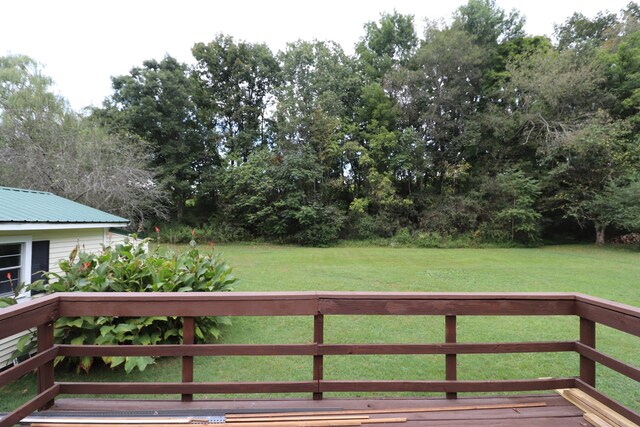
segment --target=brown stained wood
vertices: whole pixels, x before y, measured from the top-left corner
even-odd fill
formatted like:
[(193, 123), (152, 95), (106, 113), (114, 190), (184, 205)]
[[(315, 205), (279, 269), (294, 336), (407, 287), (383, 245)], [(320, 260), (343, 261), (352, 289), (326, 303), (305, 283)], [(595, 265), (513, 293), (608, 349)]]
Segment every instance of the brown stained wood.
[[(492, 396), (462, 396), (455, 400), (448, 400), (436, 397), (416, 396), (405, 398), (394, 397), (344, 398), (327, 397), (320, 401), (313, 401), (309, 397), (267, 398), (259, 396), (255, 398), (199, 399), (193, 402), (185, 403), (177, 399), (142, 399), (126, 398), (128, 399), (66, 397), (58, 398), (52, 410), (59, 411), (105, 411), (155, 410), (168, 409), (174, 410), (191, 409), (222, 410), (226, 412), (242, 412), (249, 408), (254, 414), (258, 409), (263, 412), (301, 410), (307, 411), (348, 410), (433, 407), (448, 406), (461, 406), (495, 404), (514, 404), (543, 402), (550, 408), (557, 410), (568, 410), (573, 415), (582, 413), (558, 394), (546, 392), (545, 393)], [(529, 408), (528, 411), (545, 411), (543, 408)], [(507, 412), (519, 416), (515, 411)]]
[[(224, 425), (229, 426), (258, 427), (272, 427), (276, 426), (285, 427), (328, 427), (351, 426), (361, 426), (364, 420), (342, 420), (338, 421), (332, 420), (320, 420), (316, 421), (303, 421), (281, 422), (276, 423), (264, 422), (238, 423), (224, 423)], [(46, 423), (33, 423), (30, 427), (78, 427), (78, 424), (64, 423), (54, 423), (50, 424)], [(102, 423), (99, 427), (149, 427), (149, 424), (137, 424), (133, 423), (127, 424), (116, 424)], [(173, 427), (177, 424), (153, 424), (154, 427)]]
[[(577, 417), (541, 417), (533, 419), (529, 418), (519, 419), (493, 419), (485, 420), (435, 421), (430, 421), (427, 427), (590, 427), (584, 421), (583, 416)], [(426, 426), (423, 424), (414, 424), (410, 423), (407, 427), (421, 426), (420, 427)]]
[[(468, 411), (483, 410), (506, 409), (545, 407), (548, 405), (544, 402), (528, 402), (530, 403), (508, 404), (489, 404), (485, 405), (481, 404), (469, 405), (445, 406), (401, 408), (377, 409), (348, 410), (334, 411), (328, 412), (335, 415), (361, 415), (408, 413), (441, 412)], [(227, 419), (240, 419), (258, 416), (264, 417), (303, 416), (310, 416), (320, 414), (327, 414), (327, 412), (284, 412), (276, 413), (242, 414), (226, 413)]]
[(620, 312), (598, 306), (592, 305), (585, 302), (578, 302), (576, 308), (576, 314), (581, 317), (633, 335), (640, 338), (640, 319), (638, 316)]
[[(259, 409), (270, 411), (277, 409), (288, 411), (295, 409), (315, 410), (327, 414), (326, 408), (341, 408), (367, 411), (380, 409), (433, 407), (448, 406), (467, 406), (491, 404), (508, 404), (544, 402), (546, 407), (491, 409), (471, 411), (458, 411), (393, 414), (387, 416), (408, 417), (406, 427), (441, 426), (453, 427), (485, 426), (496, 426), (505, 427), (522, 426), (585, 427), (581, 411), (558, 395), (554, 394), (532, 396), (470, 397), (462, 396), (455, 400), (420, 397), (407, 399), (389, 398), (375, 398), (365, 399), (325, 397), (322, 401), (314, 401), (308, 398), (201, 400), (185, 403), (178, 400), (156, 400), (70, 399), (56, 399), (56, 406), (53, 410), (98, 411), (152, 410), (171, 409), (177, 410), (198, 409), (221, 410), (226, 412), (235, 407), (238, 411), (249, 410), (254, 412)], [(370, 417), (382, 416), (374, 414)]]
[[(183, 320), (183, 344), (189, 345), (193, 345), (195, 341), (195, 321), (193, 317), (185, 317)], [(193, 382), (194, 368), (194, 360), (193, 356), (183, 356), (182, 361), (182, 383), (189, 383)], [(189, 402), (193, 400), (193, 394), (182, 394), (181, 400), (185, 402)]]
[(44, 296), (41, 301), (36, 300), (18, 304), (0, 310), (0, 323), (2, 326), (0, 329), (0, 339), (34, 328), (41, 324), (54, 321), (59, 317), (58, 312), (58, 300)]
[[(38, 353), (43, 353), (53, 348), (54, 344), (54, 326), (53, 321), (37, 326), (37, 349)], [(38, 393), (42, 393), (54, 386), (54, 365), (53, 360), (49, 360), (39, 365), (37, 369)], [(47, 409), (53, 405), (53, 400), (44, 403), (41, 409)]]
[(640, 414), (610, 398), (597, 390), (588, 384), (578, 379), (576, 381), (576, 388), (602, 403), (614, 411), (627, 418), (636, 424), (640, 424)]
[(313, 344), (209, 344), (187, 345), (156, 345), (152, 346), (136, 345), (125, 346), (111, 345), (85, 345), (81, 346), (63, 345), (58, 345), (60, 355), (76, 357), (87, 356), (161, 356), (165, 357), (178, 356), (250, 356), (271, 355), (275, 356), (294, 355), (335, 355), (364, 354), (486, 354), (509, 353), (546, 352), (562, 352), (575, 351), (575, 342), (571, 341), (559, 342), (492, 343), (412, 344), (321, 344), (317, 345)]
[(129, 345), (125, 346), (113, 345), (85, 345), (81, 346), (65, 345), (58, 345), (61, 355), (78, 357), (83, 356), (160, 356), (164, 357), (189, 356), (253, 356), (270, 355), (274, 356), (295, 355), (312, 355), (317, 354), (315, 344), (204, 344), (184, 345), (176, 344), (174, 345)]
[(580, 293), (576, 293), (575, 298), (578, 303), (582, 303), (606, 309), (606, 310), (620, 313), (629, 315), (636, 318), (636, 319), (640, 320), (640, 308), (629, 305), (616, 302)]
[(54, 399), (59, 393), (60, 386), (55, 385), (50, 388), (42, 392), (12, 412), (9, 413), (0, 420), (0, 427), (8, 427), (12, 426), (31, 413), (45, 405), (49, 402), (54, 400)]
[(1, 372), (0, 373), (0, 387), (1, 387), (17, 379), (39, 367), (52, 361), (59, 355), (59, 349), (55, 346), (11, 367)]
[(566, 341), (564, 342), (535, 342), (513, 343), (483, 343), (403, 344), (326, 344), (318, 346), (318, 351), (324, 355), (375, 354), (486, 354), (509, 353), (552, 352), (564, 352), (575, 351), (575, 341)]
[(433, 300), (453, 299), (454, 300), (525, 300), (529, 299), (538, 300), (551, 300), (556, 301), (561, 300), (576, 301), (576, 293), (558, 292), (449, 292), (385, 292), (331, 291), (320, 291), (312, 293), (320, 299), (332, 299), (336, 300), (341, 299), (376, 299), (385, 300), (394, 299), (414, 300), (418, 299)]
[[(445, 356), (445, 379), (448, 381), (453, 381), (457, 380), (457, 355), (454, 353), (447, 353)], [(456, 335), (456, 316), (445, 316), (445, 343), (456, 343), (457, 340)], [(446, 397), (449, 399), (453, 399), (457, 398), (457, 392), (447, 392)]]
[[(324, 316), (321, 314), (316, 314), (314, 317), (314, 341), (317, 346), (324, 343)], [(323, 355), (316, 353), (313, 358), (313, 380), (317, 382), (323, 380)], [(316, 390), (313, 394), (313, 400), (322, 400), (323, 396), (322, 392)]]
[[(406, 422), (406, 418), (354, 419), (339, 419), (301, 420), (293, 419), (289, 421), (267, 421), (225, 422), (224, 426), (249, 427), (329, 427), (352, 426), (360, 426), (366, 424), (375, 424), (402, 423)], [(134, 421), (125, 424), (119, 423), (111, 423), (105, 422), (98, 424), (101, 427), (147, 427), (151, 426), (158, 427), (172, 427), (178, 425), (185, 425), (182, 423), (155, 423), (151, 424), (145, 423), (136, 423)], [(75, 423), (50, 423), (40, 422), (38, 423), (32, 423), (30, 427), (77, 427), (81, 424)], [(201, 423), (195, 423), (195, 425), (201, 425)], [(108, 421), (108, 418), (103, 419)]]
[[(596, 325), (594, 321), (581, 317), (580, 320), (580, 343), (585, 346), (590, 347), (595, 349), (596, 343)], [(595, 386), (596, 378), (596, 365), (594, 361), (585, 356), (580, 355), (580, 379), (591, 386)]]
[(576, 349), (579, 354), (591, 360), (601, 364), (626, 376), (640, 383), (640, 369), (634, 367), (598, 351), (577, 341), (576, 345)]
[(559, 388), (571, 388), (575, 383), (575, 378), (556, 378), (552, 379), (514, 380), (480, 381), (325, 381), (321, 382), (319, 386), (321, 392), (488, 392), (521, 391), (548, 390)]
[(317, 391), (317, 383), (312, 381), (300, 382), (259, 382), (207, 383), (203, 382), (191, 383), (159, 383), (147, 382), (143, 383), (135, 382), (120, 383), (104, 382), (61, 382), (57, 383), (60, 387), (60, 393), (65, 394), (213, 394), (268, 393), (300, 393)]
[(317, 313), (317, 303), (314, 293), (282, 293), (278, 292), (260, 293), (220, 293), (191, 292), (187, 293), (86, 293), (80, 294), (68, 293), (60, 294), (60, 315), (73, 317), (80, 316), (126, 316), (130, 317), (163, 315), (192, 317), (205, 316), (286, 316), (313, 315)]
[(515, 315), (568, 315), (575, 314), (575, 302), (570, 300), (562, 301), (545, 300), (541, 301), (532, 299), (522, 300), (466, 300), (444, 299), (440, 300), (422, 299), (408, 300), (400, 299), (396, 300), (390, 299), (386, 300), (370, 299), (344, 299), (338, 300), (328, 299), (319, 301), (319, 309), (322, 314), (345, 315), (494, 315), (498, 316)]

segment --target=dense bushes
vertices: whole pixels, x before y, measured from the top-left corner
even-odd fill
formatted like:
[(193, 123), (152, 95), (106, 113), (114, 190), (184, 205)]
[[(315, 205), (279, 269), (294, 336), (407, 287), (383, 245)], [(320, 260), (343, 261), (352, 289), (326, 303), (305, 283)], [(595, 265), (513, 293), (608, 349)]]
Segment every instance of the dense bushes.
[[(31, 287), (33, 291), (56, 292), (181, 292), (202, 291), (206, 292), (229, 291), (236, 280), (231, 273), (231, 268), (217, 255), (202, 254), (194, 245), (188, 250), (180, 253), (158, 249), (150, 252), (146, 250), (148, 240), (140, 242), (127, 241), (114, 247), (106, 247), (100, 255), (81, 252), (76, 248), (67, 260), (60, 261), (59, 266), (63, 273), (46, 273), (48, 283), (42, 280), (33, 283)], [(173, 344), (182, 341), (182, 319), (178, 317), (141, 317), (129, 318), (84, 316), (77, 318), (60, 318), (56, 324), (55, 334), (56, 342), (79, 345), (84, 344)], [(195, 326), (196, 339), (200, 342), (210, 342), (220, 337), (220, 327), (230, 322), (224, 317), (203, 317), (196, 319)], [(137, 368), (142, 370), (154, 360), (150, 357), (102, 357), (103, 362), (113, 368), (122, 365), (127, 372)], [(91, 357), (70, 360), (78, 370), (89, 371), (94, 361)]]

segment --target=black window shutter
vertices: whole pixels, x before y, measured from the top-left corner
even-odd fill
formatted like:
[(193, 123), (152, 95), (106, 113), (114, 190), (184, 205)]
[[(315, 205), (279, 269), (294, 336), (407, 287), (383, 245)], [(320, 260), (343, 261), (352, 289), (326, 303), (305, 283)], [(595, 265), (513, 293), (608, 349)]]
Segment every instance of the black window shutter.
[(50, 241), (32, 241), (32, 246), (31, 279), (32, 282), (44, 278), (42, 274), (43, 271), (49, 271), (49, 253)]

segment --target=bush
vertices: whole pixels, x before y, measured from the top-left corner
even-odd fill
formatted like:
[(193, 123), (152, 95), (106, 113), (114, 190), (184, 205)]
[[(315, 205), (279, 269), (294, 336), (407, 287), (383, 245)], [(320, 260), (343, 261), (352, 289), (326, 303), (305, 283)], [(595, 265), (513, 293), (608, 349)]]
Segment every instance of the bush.
[(156, 241), (159, 237), (160, 243), (179, 244), (185, 244), (190, 243), (194, 239), (201, 242), (213, 243), (226, 242), (236, 242), (246, 240), (248, 237), (247, 232), (222, 221), (221, 223), (209, 223), (196, 227), (192, 227), (187, 225), (171, 224), (162, 224), (157, 227), (159, 231), (153, 233), (153, 240)]
[[(236, 280), (231, 273), (231, 268), (217, 255), (202, 254), (194, 245), (190, 250), (180, 253), (159, 249), (152, 252), (146, 251), (148, 240), (140, 242), (128, 240), (113, 247), (105, 247), (101, 254), (78, 253), (78, 248), (73, 250), (68, 260), (63, 260), (58, 264), (63, 273), (45, 273), (48, 283), (42, 280), (33, 283), (30, 287), (33, 291), (56, 292), (179, 292), (202, 291), (206, 292), (229, 291)], [(182, 317), (147, 317), (123, 318), (83, 316), (79, 318), (61, 318), (57, 321), (55, 331), (56, 342), (78, 345), (131, 344), (176, 344), (182, 341)], [(210, 342), (220, 337), (220, 326), (229, 324), (229, 319), (222, 317), (196, 317), (195, 328), (197, 342)], [(150, 357), (102, 357), (103, 362), (113, 368), (122, 365), (128, 373), (135, 368), (142, 370), (154, 360)], [(77, 370), (89, 371), (93, 363), (93, 357), (85, 357), (79, 360), (71, 359)]]
[(319, 204), (313, 204), (309, 206), (302, 206), (295, 215), (296, 219), (299, 223), (300, 229), (294, 236), (293, 241), (301, 245), (318, 246), (326, 246), (331, 243), (337, 241), (344, 219), (343, 215), (333, 206), (322, 206)]

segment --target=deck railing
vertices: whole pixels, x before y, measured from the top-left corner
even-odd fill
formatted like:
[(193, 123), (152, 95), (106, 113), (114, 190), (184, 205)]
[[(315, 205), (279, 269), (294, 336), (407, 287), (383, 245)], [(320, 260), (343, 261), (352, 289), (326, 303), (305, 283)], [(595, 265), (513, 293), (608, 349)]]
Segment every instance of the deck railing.
[[(0, 427), (12, 425), (33, 411), (50, 407), (57, 396), (67, 394), (178, 394), (184, 402), (192, 400), (194, 394), (287, 393), (309, 393), (315, 399), (322, 399), (324, 392), (441, 392), (454, 399), (458, 393), (501, 392), (547, 390), (562, 388), (578, 388), (635, 422), (640, 424), (640, 414), (614, 401), (596, 389), (596, 364), (600, 364), (640, 383), (639, 369), (596, 350), (596, 324), (604, 325), (631, 335), (628, 339), (640, 338), (640, 309), (580, 294), (566, 293), (350, 293), (318, 292), (274, 293), (58, 293), (0, 310), (0, 338), (37, 327), (37, 355), (0, 373), (0, 387), (34, 370), (38, 372), (38, 395), (0, 420)], [(183, 343), (179, 345), (127, 346), (102, 345), (63, 345), (54, 343), (54, 324), (57, 318), (80, 316), (183, 316)], [(324, 317), (336, 315), (400, 315), (443, 316), (446, 342), (431, 344), (325, 344)], [(177, 356), (182, 358), (182, 381), (176, 383), (140, 382), (57, 382), (52, 362), (58, 356)], [(313, 316), (313, 342), (300, 344), (194, 344), (194, 318), (201, 316)], [(574, 352), (579, 354), (579, 377), (512, 380), (468, 381), (457, 380), (457, 354), (534, 353), (537, 352)], [(457, 322), (458, 316), (579, 316), (580, 324), (575, 341), (456, 343)], [(193, 356), (245, 356), (289, 355), (313, 357), (312, 380), (283, 382), (193, 382)], [(441, 380), (340, 381), (323, 379), (324, 356), (345, 355), (401, 355), (445, 355), (445, 377)]]

